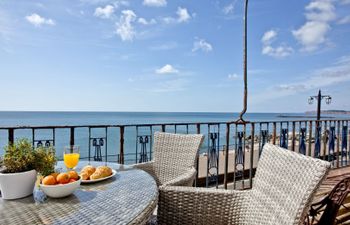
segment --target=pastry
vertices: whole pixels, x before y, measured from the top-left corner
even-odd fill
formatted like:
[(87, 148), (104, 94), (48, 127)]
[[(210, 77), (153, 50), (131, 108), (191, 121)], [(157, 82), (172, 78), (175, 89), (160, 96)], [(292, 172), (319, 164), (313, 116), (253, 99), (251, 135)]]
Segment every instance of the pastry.
[(94, 180), (110, 176), (112, 173), (112, 169), (107, 166), (98, 166), (96, 170), (90, 177), (91, 180)]
[(88, 165), (84, 167), (81, 171), (81, 173), (87, 173), (89, 177), (96, 171), (96, 168), (90, 165)]
[(88, 173), (86, 172), (81, 172), (80, 175), (81, 179), (84, 180), (89, 180), (90, 177)]

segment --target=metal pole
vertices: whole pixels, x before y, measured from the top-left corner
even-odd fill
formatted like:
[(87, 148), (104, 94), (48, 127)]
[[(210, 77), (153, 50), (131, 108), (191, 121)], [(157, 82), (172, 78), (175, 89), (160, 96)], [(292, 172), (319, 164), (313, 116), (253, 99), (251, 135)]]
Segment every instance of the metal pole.
[(321, 103), (322, 99), (326, 98), (326, 104), (330, 104), (331, 103), (331, 99), (332, 99), (330, 95), (323, 95), (321, 94), (321, 90), (319, 90), (318, 95), (314, 96), (310, 96), (308, 102), (309, 100), (309, 104), (312, 104), (315, 99), (317, 99), (317, 120), (316, 125), (318, 125), (319, 121), (321, 118)]
[(318, 122), (320, 120), (321, 108), (321, 100), (322, 98), (321, 91), (320, 89), (318, 94), (317, 101), (317, 118)]
[(75, 131), (74, 127), (71, 127), (70, 130), (70, 146), (73, 146), (74, 144), (75, 135)]
[(247, 22), (248, 4), (248, 0), (245, 0), (245, 4), (244, 21), (244, 25), (243, 48), (243, 71), (244, 87), (244, 91), (243, 108), (242, 112), (241, 112), (239, 117), (240, 117), (238, 121), (245, 123), (244, 122), (243, 115), (246, 113), (247, 109), (247, 97), (248, 93), (247, 88)]
[(120, 136), (119, 140), (120, 144), (119, 161), (120, 164), (124, 164), (124, 134), (125, 128), (126, 127), (122, 126), (120, 128)]
[(226, 125), (226, 141), (225, 152), (225, 156), (224, 173), (224, 188), (227, 189), (228, 179), (228, 165), (229, 153), (230, 137), (230, 125), (228, 122)]

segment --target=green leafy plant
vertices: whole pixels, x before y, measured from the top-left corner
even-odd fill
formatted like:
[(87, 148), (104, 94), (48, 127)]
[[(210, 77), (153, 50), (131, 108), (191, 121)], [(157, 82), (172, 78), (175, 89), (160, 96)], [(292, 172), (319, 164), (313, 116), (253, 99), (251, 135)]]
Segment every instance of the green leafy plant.
[(31, 144), (27, 139), (20, 139), (15, 142), (15, 143), (7, 145), (5, 148), (5, 152), (2, 160), (2, 164), (4, 168), (3, 172), (10, 173), (23, 172), (28, 171), (34, 169), (35, 154)]
[(0, 161), (0, 165), (3, 167), (2, 172), (5, 173), (15, 173), (28, 171), (34, 169), (38, 172), (45, 176), (49, 174), (54, 171), (54, 167), (57, 160), (55, 156), (54, 148), (51, 147), (47, 148), (41, 147), (33, 148), (31, 142), (27, 139), (20, 139), (16, 141), (16, 142), (5, 147), (5, 152), (3, 157)]
[(46, 176), (54, 172), (56, 161), (57, 163), (57, 159), (55, 155), (55, 151), (53, 147), (40, 147), (35, 150), (35, 158), (34, 167), (41, 175)]

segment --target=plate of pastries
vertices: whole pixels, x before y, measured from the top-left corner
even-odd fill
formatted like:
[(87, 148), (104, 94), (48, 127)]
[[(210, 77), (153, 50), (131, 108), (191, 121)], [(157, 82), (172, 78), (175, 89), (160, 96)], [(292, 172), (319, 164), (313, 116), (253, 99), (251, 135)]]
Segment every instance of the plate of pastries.
[(105, 166), (101, 166), (95, 167), (91, 165), (86, 165), (88, 166), (83, 167), (79, 175), (81, 178), (81, 183), (93, 183), (108, 179), (116, 175), (116, 170), (109, 168), (111, 167)]

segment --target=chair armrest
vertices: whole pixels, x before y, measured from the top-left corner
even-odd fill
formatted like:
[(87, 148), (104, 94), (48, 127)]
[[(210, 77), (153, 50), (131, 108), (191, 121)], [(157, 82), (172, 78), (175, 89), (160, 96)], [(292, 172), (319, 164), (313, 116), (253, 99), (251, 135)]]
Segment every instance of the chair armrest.
[(156, 176), (154, 170), (154, 161), (150, 161), (148, 162), (136, 164), (133, 165), (133, 168), (139, 169), (143, 170), (148, 173), (155, 179), (156, 179)]
[(158, 214), (158, 224), (204, 224), (208, 225), (227, 224), (239, 224), (244, 218), (240, 217), (240, 213), (244, 213), (246, 211), (245, 206), (248, 205), (247, 199), (248, 191), (231, 191), (219, 189), (195, 188), (189, 187), (167, 186), (162, 186), (159, 191)]
[(193, 167), (192, 167), (185, 172), (179, 176), (162, 184), (162, 186), (192, 186), (194, 180), (197, 172), (195, 168)]

